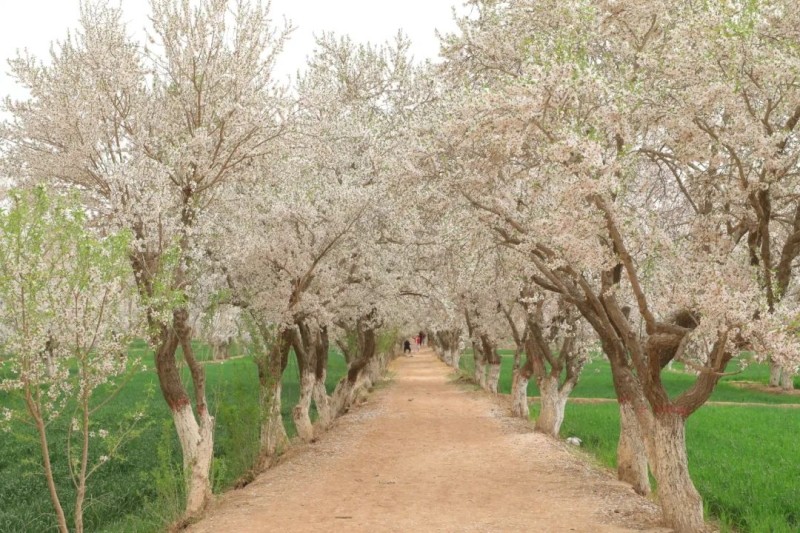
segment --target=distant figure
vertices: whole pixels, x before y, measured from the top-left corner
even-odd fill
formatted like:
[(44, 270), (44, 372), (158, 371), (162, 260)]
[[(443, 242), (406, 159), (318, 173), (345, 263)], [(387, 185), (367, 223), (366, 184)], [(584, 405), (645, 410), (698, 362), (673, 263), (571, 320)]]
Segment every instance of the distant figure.
[(420, 345), (422, 346), (424, 345), (426, 336), (424, 332), (422, 331), (420, 331), (419, 335), (420, 341)]
[(404, 352), (405, 354), (409, 354), (409, 356), (413, 356), (411, 354), (411, 344), (409, 340), (407, 338), (404, 342), (403, 346)]
[(415, 337), (416, 350), (419, 351), (420, 349), (421, 340), (419, 335)]

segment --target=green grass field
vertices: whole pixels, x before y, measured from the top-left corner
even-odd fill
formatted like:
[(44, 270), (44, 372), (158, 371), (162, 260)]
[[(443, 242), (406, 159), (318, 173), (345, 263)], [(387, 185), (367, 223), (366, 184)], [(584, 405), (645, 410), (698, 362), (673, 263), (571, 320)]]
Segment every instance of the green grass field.
[[(769, 376), (768, 366), (752, 364), (746, 367), (741, 373), (723, 378), (712, 394), (711, 401), (761, 403), (800, 403), (800, 395), (786, 395), (752, 390), (736, 386), (736, 382), (755, 382), (767, 384)], [(600, 357), (595, 357), (583, 370), (579, 383), (572, 396), (588, 398), (616, 398), (612, 384), (610, 367), (606, 361)], [(664, 382), (671, 395), (676, 395), (690, 386), (694, 382), (695, 376), (681, 372), (681, 366), (676, 363), (674, 371), (666, 371)], [(501, 351), (502, 357), (499, 391), (503, 393), (510, 393), (512, 376), (513, 352)], [(474, 367), (471, 352), (467, 352), (461, 359), (461, 368), (471, 374)], [(528, 396), (537, 396), (540, 392), (532, 379), (528, 388)], [(800, 377), (795, 377), (795, 385), (800, 389)]]
[[(688, 441), (691, 474), (706, 503), (708, 514), (718, 519), (724, 527), (755, 532), (800, 531), (800, 448), (795, 440), (800, 433), (800, 410), (766, 407), (706, 406), (688, 420)], [(122, 456), (103, 466), (90, 481), (85, 517), (87, 531), (130, 532), (159, 531), (181, 511), (180, 455), (169, 413), (161, 397), (154, 372), (149, 370), (135, 374), (122, 391), (96, 418), (96, 427), (111, 429), (139, 408), (146, 413), (139, 436), (124, 447)], [(214, 491), (219, 492), (231, 487), (253, 465), (258, 438), (257, 381), (255, 366), (248, 357), (207, 364), (209, 403), (217, 418), (214, 472)], [(0, 532), (41, 532), (54, 530), (54, 519), (38, 459), (39, 445), (30, 427), (11, 433), (0, 433), (0, 477)], [(568, 404), (562, 435), (581, 437), (584, 448), (593, 453), (603, 465), (614, 467), (619, 414), (615, 404)], [(739, 380), (767, 382), (768, 369), (753, 365), (739, 375), (725, 378), (711, 399), (718, 401), (772, 403), (799, 403), (800, 398), (738, 388), (732, 382)], [(573, 396), (579, 397), (614, 398), (608, 365), (599, 358), (588, 365)], [(295, 432), (289, 412), (299, 396), (298, 373), (293, 357), (284, 375), (283, 412), (289, 433)], [(63, 449), (55, 446), (64, 436), (65, 426), (54, 426), (54, 468), (62, 487), (69, 487)], [(347, 366), (340, 355), (332, 351), (327, 386), (331, 392)], [(693, 376), (671, 371), (666, 382), (673, 393), (688, 385)], [(500, 386), (502, 393), (510, 390), (512, 359), (505, 354)], [(61, 497), (69, 515), (73, 494), (70, 490), (63, 490)], [(461, 358), (465, 369), (472, 368), (471, 356)], [(198, 345), (199, 357), (207, 358), (207, 349)], [(132, 352), (146, 352), (142, 344), (135, 346)], [(0, 393), (0, 404), (7, 405), (8, 398)], [(532, 382), (529, 395), (539, 394)]]
[[(800, 531), (800, 409), (744, 406), (709, 406), (702, 408), (688, 419), (687, 426), (687, 446), (692, 477), (704, 500), (708, 516), (718, 520), (723, 530), (759, 533), (786, 533)], [(582, 439), (584, 448), (594, 454), (602, 465), (616, 467), (616, 448), (619, 432), (619, 417), (617, 404), (584, 404), (568, 403), (561, 433), (564, 437), (577, 436)], [(743, 380), (767, 383), (769, 369), (762, 365), (751, 365), (740, 374), (723, 378), (712, 396), (713, 401), (779, 404), (784, 403), (800, 403), (800, 397), (744, 389), (734, 386), (735, 381)], [(614, 398), (609, 365), (597, 357), (584, 371), (573, 397)], [(693, 376), (676, 371), (665, 374), (665, 383), (671, 393), (676, 394), (692, 382)], [(512, 358), (504, 354), (500, 386), (501, 392), (510, 392)], [(469, 355), (462, 358), (462, 369), (471, 371), (474, 363)], [(539, 393), (532, 382), (527, 393), (533, 397)], [(538, 405), (534, 404), (532, 418), (537, 415)]]
[[(113, 430), (122, 419), (140, 409), (146, 414), (139, 427), (141, 434), (124, 446), (121, 457), (102, 466), (90, 480), (85, 513), (86, 531), (149, 532), (161, 530), (180, 513), (182, 480), (180, 469), (181, 456), (168, 409), (161, 395), (155, 373), (149, 369), (134, 375), (117, 397), (96, 416), (93, 427)], [(229, 488), (250, 469), (257, 454), (258, 434), (258, 386), (256, 368), (249, 356), (206, 365), (210, 409), (216, 416), (215, 456), (213, 470), (213, 481), (215, 493)], [(33, 428), (21, 427), (10, 433), (0, 433), (0, 532), (39, 532), (55, 531), (55, 520), (41, 468), (39, 446)], [(68, 474), (64, 448), (57, 446), (64, 441), (67, 420), (60, 420), (52, 429), (52, 459), (62, 501), (70, 524), (74, 495)], [(283, 381), (283, 414), (290, 436), (295, 432), (290, 413), (299, 396), (298, 373), (295, 359), (291, 357)], [(331, 351), (327, 384), (330, 393), (347, 368), (341, 354)], [(207, 349), (198, 345), (198, 357), (207, 358)], [(4, 393), (0, 393), (0, 406), (11, 402)], [(142, 343), (131, 350), (142, 354), (146, 349)], [(151, 358), (147, 355), (145, 360), (151, 368)]]

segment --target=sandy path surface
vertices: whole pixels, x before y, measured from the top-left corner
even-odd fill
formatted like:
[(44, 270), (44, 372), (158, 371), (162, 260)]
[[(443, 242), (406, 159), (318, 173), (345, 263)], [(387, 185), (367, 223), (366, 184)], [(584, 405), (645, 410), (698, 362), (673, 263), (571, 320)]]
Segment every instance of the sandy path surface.
[(195, 532), (285, 532), (326, 531), (571, 532), (669, 531), (658, 527), (659, 509), (605, 472), (590, 465), (562, 443), (532, 432), (528, 423), (506, 417), (505, 400), (452, 383), (450, 370), (429, 352), (417, 352), (413, 358), (400, 358), (391, 365), (392, 383), (371, 395), (367, 404), (350, 412), (316, 443), (297, 448), (286, 461), (261, 475), (247, 487), (224, 495), (204, 519), (189, 530)]

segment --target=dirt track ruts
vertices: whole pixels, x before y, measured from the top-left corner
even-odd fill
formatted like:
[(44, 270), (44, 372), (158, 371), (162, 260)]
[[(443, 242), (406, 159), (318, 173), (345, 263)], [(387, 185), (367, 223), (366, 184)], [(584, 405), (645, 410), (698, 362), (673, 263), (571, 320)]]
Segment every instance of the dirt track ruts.
[(414, 531), (505, 532), (582, 532), (669, 531), (659, 527), (659, 508), (574, 452), (568, 445), (531, 431), (529, 423), (508, 418), (505, 400), (452, 383), (450, 370), (426, 350), (410, 358), (400, 358), (391, 364), (392, 382), (371, 395), (367, 404), (353, 410), (316, 443), (297, 447), (284, 462), (263, 474), (247, 487), (222, 496), (204, 519), (190, 528), (192, 532)]

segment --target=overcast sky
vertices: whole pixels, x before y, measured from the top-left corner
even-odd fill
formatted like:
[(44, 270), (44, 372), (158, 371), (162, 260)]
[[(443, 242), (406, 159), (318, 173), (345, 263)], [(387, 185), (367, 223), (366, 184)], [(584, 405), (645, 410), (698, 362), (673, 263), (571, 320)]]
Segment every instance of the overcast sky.
[[(278, 66), (280, 77), (292, 75), (303, 66), (313, 47), (313, 34), (325, 31), (348, 34), (356, 41), (382, 42), (391, 39), (399, 28), (408, 34), (413, 43), (412, 52), (417, 59), (434, 58), (438, 55), (438, 42), (434, 30), (454, 31), (452, 7), (461, 4), (461, 0), (272, 0), (272, 13), (277, 20), (284, 15), (291, 20), (296, 29)], [(63, 38), (67, 30), (77, 25), (79, 0), (0, 0), (0, 95), (22, 96), (8, 75), (7, 59), (16, 55), (16, 50), (26, 48), (39, 57), (46, 58), (51, 41)], [(121, 3), (131, 34), (139, 36), (146, 24), (149, 1), (145, 0), (111, 0)]]

